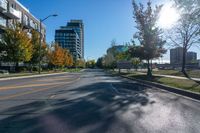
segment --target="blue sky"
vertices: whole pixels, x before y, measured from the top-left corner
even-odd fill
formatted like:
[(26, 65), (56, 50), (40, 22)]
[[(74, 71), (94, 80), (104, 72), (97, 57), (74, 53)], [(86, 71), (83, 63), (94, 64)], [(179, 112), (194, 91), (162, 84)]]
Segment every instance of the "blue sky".
[[(110, 42), (114, 39), (120, 44), (131, 41), (133, 35), (135, 31), (134, 25), (134, 21), (132, 15), (132, 9), (131, 0), (19, 0), (24, 6), (28, 8), (33, 15), (38, 18), (43, 18), (51, 14), (58, 14), (59, 16), (55, 18), (48, 19), (45, 23), (47, 30), (47, 39), (48, 44), (54, 40), (55, 29), (57, 29), (61, 26), (66, 25), (67, 21), (71, 19), (81, 19), (84, 21), (85, 29), (85, 59), (96, 59), (106, 53), (106, 49), (110, 46)], [(169, 53), (163, 58), (167, 60), (169, 59)], [(139, 2), (145, 2), (148, 0), (142, 0)], [(158, 0), (154, 0), (153, 2), (158, 2)]]

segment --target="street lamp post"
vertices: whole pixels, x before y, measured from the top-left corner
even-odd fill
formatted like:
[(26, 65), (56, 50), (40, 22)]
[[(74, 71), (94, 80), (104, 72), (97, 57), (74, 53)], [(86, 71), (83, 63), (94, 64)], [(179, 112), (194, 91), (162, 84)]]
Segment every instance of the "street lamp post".
[(39, 48), (39, 75), (41, 72), (41, 54), (42, 40), (42, 22), (43, 22), (50, 17), (55, 17), (59, 15), (56, 14), (52, 14), (54, 15), (50, 15), (43, 19), (40, 19), (40, 27), (39, 31), (40, 35)]

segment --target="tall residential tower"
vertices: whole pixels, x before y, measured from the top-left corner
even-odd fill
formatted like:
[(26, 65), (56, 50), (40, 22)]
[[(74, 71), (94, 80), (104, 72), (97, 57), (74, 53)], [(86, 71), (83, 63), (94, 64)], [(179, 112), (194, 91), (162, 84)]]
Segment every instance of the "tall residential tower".
[(68, 22), (66, 26), (61, 26), (60, 29), (56, 30), (55, 33), (55, 42), (59, 44), (62, 48), (65, 48), (69, 50), (72, 54), (75, 60), (80, 59), (84, 59), (84, 25), (82, 20), (70, 20), (72, 21)]

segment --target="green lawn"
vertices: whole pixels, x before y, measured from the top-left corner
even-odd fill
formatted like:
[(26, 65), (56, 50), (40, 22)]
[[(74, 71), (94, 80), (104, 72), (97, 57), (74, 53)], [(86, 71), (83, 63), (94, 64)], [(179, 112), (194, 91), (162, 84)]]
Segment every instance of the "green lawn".
[[(182, 89), (189, 90), (191, 91), (200, 93), (200, 82), (198, 83), (192, 80), (186, 79), (177, 79), (164, 77), (158, 76), (153, 76), (151, 80), (148, 79), (146, 75), (146, 74), (130, 73), (124, 73), (120, 74), (131, 78), (133, 78), (140, 79), (149, 81), (158, 83), (166, 85), (173, 87), (181, 88)], [(111, 73), (117, 75), (117, 72), (113, 72)]]
[[(14, 73), (4, 74), (0, 74), (0, 78), (4, 78), (15, 77), (25, 76), (38, 75), (38, 72), (31, 72), (33, 73), (29, 72), (20, 72), (18, 73)], [(44, 71), (40, 73), (42, 74), (49, 74), (54, 73), (69, 72), (79, 72), (82, 70), (78, 68), (76, 69), (68, 69), (58, 70)]]

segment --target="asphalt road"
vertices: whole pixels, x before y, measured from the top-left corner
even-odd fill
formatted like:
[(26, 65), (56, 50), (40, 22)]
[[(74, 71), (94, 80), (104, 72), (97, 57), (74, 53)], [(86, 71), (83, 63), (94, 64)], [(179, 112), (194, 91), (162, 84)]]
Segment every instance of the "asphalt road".
[(200, 102), (189, 99), (164, 91), (146, 86), (139, 83), (118, 77), (113, 77), (100, 70), (86, 70), (80, 73), (62, 74), (55, 76), (51, 76), (36, 78), (21, 79), (5, 81), (0, 81), (0, 133), (200, 133)]

